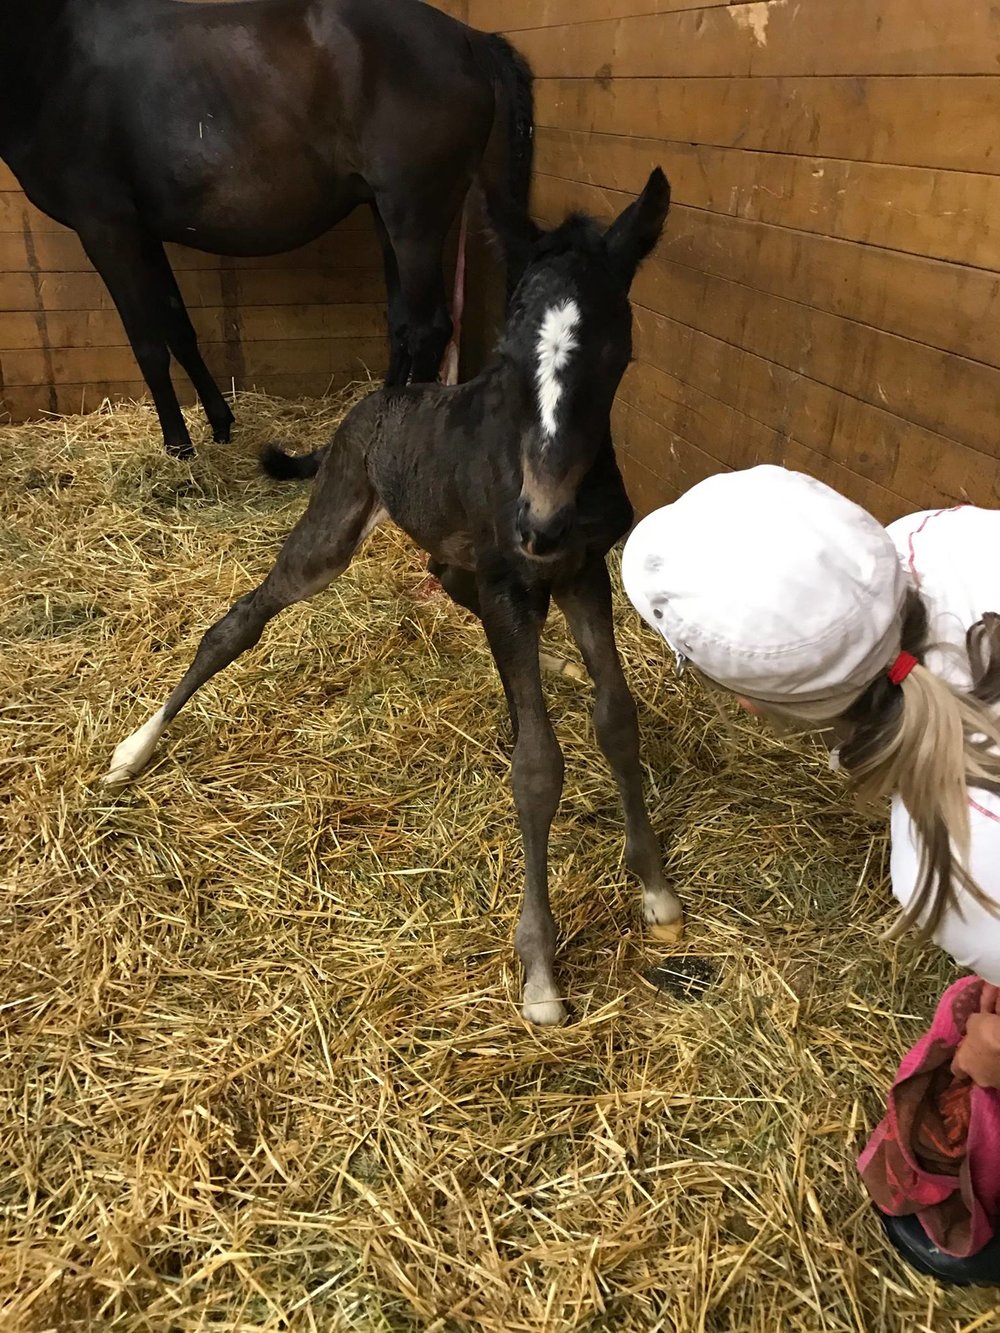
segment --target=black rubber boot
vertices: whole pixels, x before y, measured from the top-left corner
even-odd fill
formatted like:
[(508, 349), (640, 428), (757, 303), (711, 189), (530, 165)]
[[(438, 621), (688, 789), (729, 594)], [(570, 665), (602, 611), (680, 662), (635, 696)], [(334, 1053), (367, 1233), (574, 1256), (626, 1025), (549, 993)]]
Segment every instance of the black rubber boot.
[(943, 1253), (934, 1244), (915, 1215), (896, 1217), (887, 1215), (876, 1209), (889, 1240), (907, 1263), (921, 1273), (935, 1278), (943, 1284), (958, 1286), (1000, 1286), (1000, 1234), (996, 1235), (982, 1250), (971, 1256), (960, 1258)]

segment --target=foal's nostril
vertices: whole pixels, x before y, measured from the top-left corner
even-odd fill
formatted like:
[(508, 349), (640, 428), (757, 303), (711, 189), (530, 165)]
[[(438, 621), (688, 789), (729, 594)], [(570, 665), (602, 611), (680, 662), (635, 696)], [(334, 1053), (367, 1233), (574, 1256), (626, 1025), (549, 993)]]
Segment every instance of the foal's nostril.
[(571, 525), (572, 511), (567, 509), (560, 512), (543, 524), (535, 523), (528, 508), (518, 514), (517, 526), (519, 539), (526, 554), (538, 558), (548, 557), (559, 551), (564, 544)]

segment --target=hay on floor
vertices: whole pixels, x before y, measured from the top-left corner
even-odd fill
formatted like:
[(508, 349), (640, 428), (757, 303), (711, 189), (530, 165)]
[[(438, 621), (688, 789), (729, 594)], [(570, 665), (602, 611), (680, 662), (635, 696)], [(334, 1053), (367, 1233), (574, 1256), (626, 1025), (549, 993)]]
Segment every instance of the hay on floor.
[[(836, 779), (803, 747), (779, 742), (737, 719), (735, 754), (708, 699), (674, 672), (654, 638), (621, 606), (621, 645), (642, 712), (653, 815), (688, 910), (687, 941), (673, 950), (643, 941), (635, 888), (622, 868), (621, 821), (613, 786), (590, 738), (587, 686), (564, 674), (548, 686), (567, 761), (566, 797), (552, 837), (552, 894), (562, 929), (559, 967), (575, 1020), (560, 1031), (530, 1031), (518, 1016), (519, 975), (511, 949), (522, 857), (505, 779), (507, 730), (500, 691), (478, 626), (426, 586), (423, 559), (398, 531), (380, 530), (333, 590), (279, 618), (259, 646), (188, 706), (149, 772), (117, 798), (95, 785), (114, 744), (163, 700), (208, 624), (265, 573), (306, 492), (262, 479), (254, 463), (259, 444), (273, 437), (313, 447), (344, 412), (346, 399), (296, 404), (245, 395), (233, 447), (205, 443), (190, 466), (165, 458), (147, 406), (0, 430), (0, 645), (2, 840), (2, 1292), (4, 1329), (227, 1330), (732, 1330), (925, 1330), (968, 1333), (999, 1327), (989, 1294), (943, 1292), (902, 1269), (885, 1249), (851, 1168), (896, 1064), (954, 971), (942, 955), (879, 943), (888, 915), (884, 835), (843, 804)], [(578, 660), (555, 617), (545, 647), (556, 659)]]

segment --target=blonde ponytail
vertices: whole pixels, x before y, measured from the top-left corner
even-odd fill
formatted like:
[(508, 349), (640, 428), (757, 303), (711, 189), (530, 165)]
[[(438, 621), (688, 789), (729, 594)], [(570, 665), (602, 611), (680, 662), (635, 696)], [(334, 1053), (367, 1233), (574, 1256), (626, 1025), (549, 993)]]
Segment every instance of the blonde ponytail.
[(967, 642), (974, 687), (967, 694), (954, 689), (922, 664), (927, 647), (927, 614), (920, 597), (914, 592), (907, 603), (902, 636), (903, 649), (918, 661), (899, 686), (885, 676), (874, 682), (842, 718), (850, 737), (840, 748), (840, 762), (862, 803), (873, 804), (898, 793), (912, 820), (922, 849), (915, 896), (890, 934), (892, 938), (915, 926), (923, 938), (934, 933), (947, 909), (959, 911), (956, 885), (997, 916), (998, 906), (971, 877), (968, 867), (970, 844), (969, 787), (1000, 793), (1000, 729), (992, 706), (1000, 695), (1000, 616), (987, 616), (969, 631)]

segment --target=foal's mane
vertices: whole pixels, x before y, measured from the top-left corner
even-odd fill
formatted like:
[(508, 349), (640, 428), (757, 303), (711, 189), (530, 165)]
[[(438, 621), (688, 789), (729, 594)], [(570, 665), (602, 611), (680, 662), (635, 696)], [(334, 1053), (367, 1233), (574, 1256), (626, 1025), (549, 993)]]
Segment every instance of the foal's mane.
[(604, 230), (594, 218), (582, 212), (573, 212), (558, 227), (542, 234), (535, 246), (533, 258), (537, 260), (556, 257), (571, 252), (598, 258), (604, 251)]

